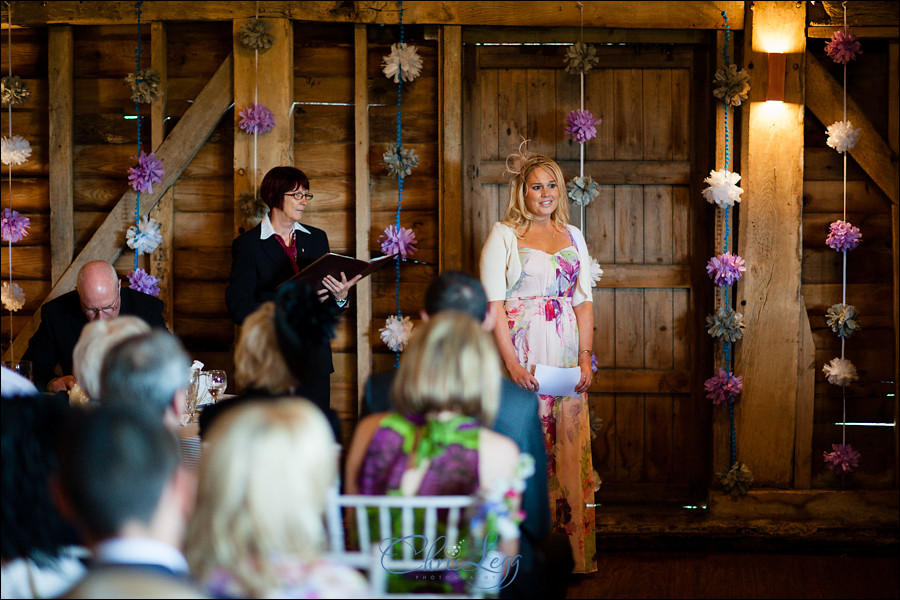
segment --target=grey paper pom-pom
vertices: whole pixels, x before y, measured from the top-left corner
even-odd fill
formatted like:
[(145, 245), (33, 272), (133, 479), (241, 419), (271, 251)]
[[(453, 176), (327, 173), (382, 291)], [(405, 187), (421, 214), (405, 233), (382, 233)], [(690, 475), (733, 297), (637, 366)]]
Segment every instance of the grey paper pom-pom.
[(257, 196), (247, 191), (239, 193), (239, 206), (241, 213), (251, 220), (260, 220), (268, 213), (268, 206)]
[(600, 191), (600, 186), (589, 176), (582, 177), (576, 176), (566, 184), (568, 196), (573, 203), (579, 206), (585, 206), (589, 204), (593, 198), (599, 195)]
[(566, 64), (565, 69), (567, 73), (572, 74), (588, 73), (599, 61), (596, 49), (593, 45), (581, 42), (577, 42), (567, 49), (564, 60)]
[(749, 77), (743, 70), (738, 71), (735, 64), (730, 64), (727, 68), (719, 69), (715, 74), (715, 82), (716, 86), (713, 91), (714, 96), (723, 100), (727, 106), (740, 106), (743, 100), (747, 100), (750, 88)]
[(414, 168), (418, 167), (418, 158), (415, 153), (415, 149), (410, 149), (394, 146), (389, 146), (383, 156), (385, 164), (392, 173), (402, 179), (409, 175)]
[(264, 51), (270, 48), (274, 42), (274, 37), (270, 32), (272, 27), (271, 22), (255, 18), (251, 18), (240, 28), (239, 33), (240, 42), (245, 47), (252, 50)]
[(856, 306), (838, 303), (831, 306), (826, 313), (827, 323), (833, 331), (843, 338), (848, 338), (855, 334), (860, 329), (860, 325), (858, 321), (858, 311)]
[(723, 307), (717, 311), (715, 315), (708, 315), (706, 320), (709, 334), (713, 337), (721, 339), (728, 342), (734, 342), (742, 337), (742, 330), (744, 326), (742, 318), (742, 314), (737, 312), (732, 309), (726, 309)]
[(737, 461), (728, 471), (718, 473), (715, 475), (725, 490), (734, 500), (746, 494), (752, 483), (752, 473), (746, 465)]
[(0, 99), (3, 105), (8, 105), (14, 107), (23, 104), (30, 96), (30, 91), (24, 81), (18, 76), (4, 76), (0, 82)]
[(160, 74), (154, 69), (145, 69), (135, 73), (130, 73), (124, 80), (131, 85), (132, 91), (132, 100), (136, 102), (147, 104), (151, 103), (162, 96), (162, 92), (159, 88), (160, 82)]

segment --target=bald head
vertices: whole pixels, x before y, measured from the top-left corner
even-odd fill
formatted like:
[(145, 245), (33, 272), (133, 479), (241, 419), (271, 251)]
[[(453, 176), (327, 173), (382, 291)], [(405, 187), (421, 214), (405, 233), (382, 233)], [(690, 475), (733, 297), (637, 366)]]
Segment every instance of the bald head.
[(108, 263), (104, 261), (92, 261), (85, 264), (79, 271), (76, 286), (81, 302), (81, 307), (89, 321), (112, 318), (118, 316), (120, 307), (120, 282), (114, 268)]

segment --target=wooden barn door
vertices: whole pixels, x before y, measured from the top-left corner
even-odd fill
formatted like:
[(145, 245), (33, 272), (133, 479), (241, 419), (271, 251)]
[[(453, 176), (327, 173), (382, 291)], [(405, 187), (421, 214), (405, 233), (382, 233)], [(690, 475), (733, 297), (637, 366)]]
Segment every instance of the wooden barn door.
[[(597, 137), (586, 144), (585, 173), (601, 184), (601, 192), (583, 211), (572, 205), (573, 222), (583, 228), (590, 252), (605, 272), (594, 294), (594, 349), (600, 365), (588, 398), (593, 420), (603, 419), (593, 441), (594, 466), (604, 482), (597, 496), (599, 502), (703, 503), (711, 477), (708, 454), (710, 436), (708, 401), (703, 397), (702, 381), (709, 376), (712, 363), (703, 326), (713, 288), (701, 273), (712, 247), (712, 233), (698, 184), (709, 171), (709, 162), (698, 165), (698, 155), (708, 162), (711, 121), (700, 116), (709, 113), (710, 104), (698, 99), (708, 54), (693, 46), (609, 46), (599, 46), (600, 64), (585, 76), (585, 108), (601, 119)], [(465, 138), (465, 264), (476, 273), (480, 249), (492, 224), (503, 216), (508, 189), (504, 159), (527, 138), (529, 150), (558, 159), (568, 181), (579, 173), (579, 147), (564, 134), (566, 115), (580, 104), (580, 77), (564, 72), (564, 46), (471, 45), (466, 47)], [(698, 126), (708, 131), (697, 136)]]

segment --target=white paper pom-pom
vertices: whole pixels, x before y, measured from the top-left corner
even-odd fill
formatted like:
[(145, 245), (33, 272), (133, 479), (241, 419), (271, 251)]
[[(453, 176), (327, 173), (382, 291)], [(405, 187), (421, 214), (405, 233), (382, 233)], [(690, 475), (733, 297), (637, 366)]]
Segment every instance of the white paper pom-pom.
[(839, 386), (845, 386), (858, 380), (858, 375), (856, 367), (849, 360), (837, 357), (833, 359), (823, 367), (823, 371), (829, 383)]
[(591, 257), (591, 262), (590, 273), (592, 281), (592, 287), (596, 287), (602, 276), (604, 272), (599, 263), (595, 258)]
[(834, 148), (837, 152), (842, 153), (854, 147), (859, 137), (860, 130), (853, 128), (851, 121), (837, 121), (827, 128), (828, 138), (826, 143), (830, 147)]
[(392, 79), (396, 83), (400, 81), (408, 82), (414, 80), (421, 72), (423, 64), (421, 57), (418, 55), (416, 46), (410, 46), (405, 43), (394, 43), (391, 48), (391, 54), (384, 57), (383, 66), (383, 71), (388, 79)]
[(27, 161), (32, 151), (30, 144), (24, 137), (18, 135), (14, 135), (9, 138), (4, 136), (0, 142), (0, 158), (3, 164), (12, 165), (20, 165)]
[(0, 296), (2, 296), (2, 303), (3, 307), (12, 312), (18, 311), (24, 306), (25, 300), (25, 294), (21, 287), (17, 284), (4, 281), (2, 284), (2, 290), (0, 290)]
[(160, 233), (160, 225), (152, 218), (145, 216), (140, 221), (138, 226), (132, 225), (127, 232), (127, 245), (131, 248), (136, 251), (138, 255), (152, 253), (159, 245), (162, 241), (162, 237)]
[(400, 319), (396, 315), (392, 315), (386, 321), (385, 327), (380, 330), (381, 338), (390, 349), (395, 352), (402, 352), (409, 341), (413, 328), (413, 324), (408, 316), (405, 316)]
[(709, 203), (714, 203), (721, 207), (733, 206), (735, 202), (740, 202), (743, 189), (736, 185), (741, 178), (739, 174), (722, 169), (718, 171), (711, 171), (709, 177), (703, 181), (710, 186), (702, 191), (703, 196)]

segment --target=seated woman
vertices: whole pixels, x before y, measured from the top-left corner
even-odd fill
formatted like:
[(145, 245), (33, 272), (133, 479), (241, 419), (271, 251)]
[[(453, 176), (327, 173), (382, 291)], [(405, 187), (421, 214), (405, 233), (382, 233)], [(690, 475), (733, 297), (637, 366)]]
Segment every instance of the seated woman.
[[(461, 312), (449, 310), (438, 314), (422, 326), (403, 355), (391, 392), (395, 412), (373, 414), (359, 422), (347, 456), (345, 479), (347, 493), (373, 495), (480, 495), (484, 501), (480, 513), (471, 516), (497, 530), (480, 532), (490, 543), (500, 537), (499, 553), (512, 560), (518, 549), (518, 523), (522, 517), (519, 508), (525, 478), (529, 475), (529, 456), (521, 455), (514, 441), (487, 428), (493, 420), (498, 406), (501, 375), (497, 351), (489, 335), (474, 318)], [(389, 591), (425, 591), (436, 578), (442, 591), (462, 592), (473, 572), (469, 570), (424, 577), (421, 573), (389, 578)], [(468, 542), (449, 558), (458, 556), (468, 561), (480, 559), (484, 545), (471, 520)]]
[(246, 403), (224, 414), (210, 429), (200, 466), (197, 505), (188, 528), (186, 556), (193, 574), (213, 597), (322, 598), (365, 597), (370, 593), (365, 578), (353, 568), (321, 558), (325, 540), (323, 517), (327, 495), (337, 476), (338, 448), (328, 423), (320, 410), (310, 402), (297, 398), (285, 397), (279, 399)]

